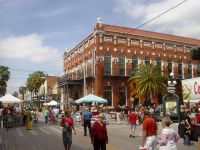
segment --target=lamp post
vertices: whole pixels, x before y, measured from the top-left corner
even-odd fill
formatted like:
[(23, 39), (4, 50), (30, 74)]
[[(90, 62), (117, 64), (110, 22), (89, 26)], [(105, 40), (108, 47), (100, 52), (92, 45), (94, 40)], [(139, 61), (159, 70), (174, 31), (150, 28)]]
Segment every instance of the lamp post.
[(180, 122), (180, 101), (178, 95), (175, 94), (176, 87), (175, 87), (177, 83), (175, 79), (174, 78), (174, 74), (172, 71), (170, 74), (170, 78), (169, 78), (167, 90), (168, 90), (168, 94), (166, 94), (163, 98), (163, 105), (164, 115), (167, 115), (165, 114), (172, 116), (170, 117), (174, 117), (174, 113), (176, 114), (178, 118), (178, 122)]

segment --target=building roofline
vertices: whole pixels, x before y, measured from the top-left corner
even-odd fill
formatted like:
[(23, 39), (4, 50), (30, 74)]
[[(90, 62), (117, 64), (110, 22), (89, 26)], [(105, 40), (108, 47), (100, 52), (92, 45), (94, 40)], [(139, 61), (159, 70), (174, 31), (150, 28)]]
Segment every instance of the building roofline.
[(164, 40), (173, 41), (184, 43), (198, 45), (200, 45), (200, 41), (199, 39), (184, 37), (185, 36), (181, 36), (170, 34), (157, 32), (144, 30), (135, 28), (126, 27), (114, 25), (106, 24), (103, 25), (103, 30), (106, 31), (117, 32), (133, 35), (149, 37), (154, 38), (160, 39)]

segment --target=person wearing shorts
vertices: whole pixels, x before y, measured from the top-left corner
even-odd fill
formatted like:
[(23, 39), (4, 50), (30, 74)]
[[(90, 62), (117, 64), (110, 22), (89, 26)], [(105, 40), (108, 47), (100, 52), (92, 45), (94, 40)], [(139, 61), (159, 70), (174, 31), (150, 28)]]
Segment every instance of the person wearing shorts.
[(128, 113), (128, 118), (130, 126), (130, 133), (129, 137), (135, 137), (134, 132), (135, 134), (136, 125), (136, 121), (138, 116), (136, 112), (133, 111), (135, 110), (131, 110), (129, 114)]

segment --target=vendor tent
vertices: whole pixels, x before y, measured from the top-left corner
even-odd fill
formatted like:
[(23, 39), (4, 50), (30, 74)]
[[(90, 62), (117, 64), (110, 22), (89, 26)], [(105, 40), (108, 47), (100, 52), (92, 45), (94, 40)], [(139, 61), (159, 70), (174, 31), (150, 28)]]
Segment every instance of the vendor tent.
[(56, 106), (60, 104), (54, 100), (53, 100), (48, 103), (45, 104), (48, 106)]
[(92, 94), (90, 94), (88, 95), (83, 97), (75, 101), (75, 103), (79, 104), (80, 103), (87, 103), (91, 102), (92, 104), (92, 102), (105, 103), (108, 101), (105, 99)]
[(9, 94), (6, 94), (6, 95), (0, 98), (0, 101), (3, 103), (18, 103), (23, 102), (21, 100)]

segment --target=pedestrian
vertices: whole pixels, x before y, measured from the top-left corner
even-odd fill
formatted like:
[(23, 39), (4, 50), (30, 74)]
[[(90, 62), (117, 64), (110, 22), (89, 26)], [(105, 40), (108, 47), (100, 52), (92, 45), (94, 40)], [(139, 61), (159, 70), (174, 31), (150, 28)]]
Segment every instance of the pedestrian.
[(164, 117), (162, 120), (162, 125), (163, 129), (158, 139), (158, 144), (157, 142), (159, 150), (177, 150), (177, 148), (176, 144), (178, 141), (180, 137), (179, 136), (175, 131), (174, 129), (170, 128), (171, 122), (172, 122), (170, 118), (168, 117)]
[(60, 123), (61, 124), (59, 125), (63, 127), (62, 137), (63, 135), (63, 142), (65, 149), (66, 150), (70, 150), (72, 142), (72, 131), (73, 129), (75, 135), (76, 133), (74, 126), (73, 119), (70, 114), (70, 113), (66, 111), (65, 114), (64, 118), (63, 116)]
[(99, 120), (95, 121), (91, 128), (90, 132), (91, 142), (93, 144), (94, 148), (94, 150), (106, 150), (106, 145), (108, 142), (107, 130), (106, 125), (104, 122), (105, 116), (101, 114), (100, 113), (97, 117), (98, 119)]
[(136, 112), (133, 111), (135, 110), (130, 110), (130, 113), (128, 115), (128, 119), (130, 126), (130, 133), (129, 137), (135, 137), (134, 132), (135, 134), (136, 124), (137, 118), (138, 116)]
[(152, 118), (150, 113), (148, 109), (145, 109), (144, 112), (143, 127), (143, 135), (141, 145), (142, 147), (146, 147), (147, 150), (155, 150), (156, 148), (156, 142), (157, 130), (157, 126), (156, 121)]
[(185, 112), (185, 116), (184, 131), (184, 144), (188, 145), (192, 144), (190, 143), (191, 141), (192, 129), (191, 118), (189, 116), (189, 110), (186, 110)]
[(26, 112), (26, 128), (27, 130), (31, 130), (32, 128), (32, 116), (30, 108), (28, 108)]
[(44, 114), (45, 120), (45, 124), (48, 124), (49, 112), (47, 108), (45, 108)]
[(84, 113), (83, 114), (83, 118), (84, 124), (83, 122), (84, 126), (84, 136), (87, 136), (87, 126), (90, 131), (91, 126), (91, 122), (92, 114), (89, 110), (89, 108), (86, 108)]

